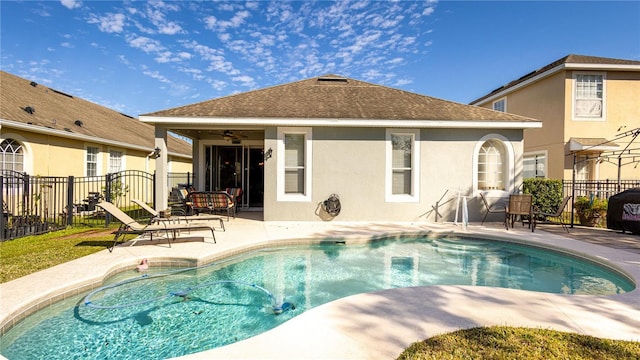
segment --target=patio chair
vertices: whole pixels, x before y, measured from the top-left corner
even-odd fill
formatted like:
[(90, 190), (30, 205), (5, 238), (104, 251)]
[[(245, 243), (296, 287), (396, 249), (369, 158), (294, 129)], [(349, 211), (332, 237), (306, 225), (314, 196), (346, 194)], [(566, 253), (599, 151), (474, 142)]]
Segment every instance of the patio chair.
[[(216, 243), (214, 228), (210, 225), (190, 223), (180, 224), (165, 222), (161, 222), (153, 224), (143, 225), (139, 223), (110, 202), (103, 201), (95, 205), (104, 210), (121, 222), (119, 229), (115, 233), (113, 245), (109, 248), (109, 252), (112, 252), (119, 238), (127, 234), (137, 234), (139, 235), (150, 234), (150, 240), (153, 240), (153, 233), (164, 231), (168, 236), (170, 232), (172, 237), (168, 237), (168, 243), (171, 248), (171, 239), (175, 241), (178, 231), (183, 230), (198, 230), (207, 229), (211, 231), (214, 243)], [(132, 245), (138, 241), (136, 240)]]
[(524, 227), (525, 220), (528, 221), (528, 225), (532, 232), (535, 231), (535, 218), (533, 215), (533, 198), (531, 194), (512, 194), (509, 198), (509, 204), (506, 210), (506, 228), (509, 229), (509, 222), (512, 228), (516, 218), (519, 217)]
[(220, 191), (215, 191), (210, 193), (211, 199), (213, 206), (214, 211), (225, 211), (226, 209), (227, 215), (227, 222), (232, 214), (235, 219), (235, 204), (234, 200), (231, 195), (226, 192)]
[(564, 223), (563, 216), (563, 212), (571, 198), (571, 196), (565, 196), (555, 213), (534, 212), (534, 216), (539, 217), (543, 221), (548, 222), (548, 217), (558, 218), (563, 228), (569, 233), (568, 226)]
[(188, 208), (188, 213), (190, 214), (197, 215), (201, 213), (213, 213), (214, 211), (213, 203), (209, 192), (198, 191), (194, 191), (189, 193), (186, 199), (185, 203)]
[[(495, 213), (504, 214), (506, 218), (506, 208), (503, 204), (499, 203), (497, 203), (490, 205), (489, 204), (485, 196), (482, 192), (480, 192), (480, 196), (483, 202), (486, 209), (486, 212), (481, 223), (483, 225), (489, 213)], [(505, 221), (505, 226), (506, 224), (506, 219)]]
[(176, 222), (184, 221), (187, 223), (194, 220), (198, 221), (199, 220), (205, 221), (210, 220), (218, 220), (223, 231), (225, 231), (224, 223), (221, 217), (217, 216), (198, 216), (200, 215), (188, 216), (184, 215), (174, 216), (167, 218), (160, 217), (160, 214), (154, 209), (142, 201), (137, 199), (132, 199), (131, 201), (139, 206), (148, 213), (152, 216), (149, 222), (151, 224), (163, 221), (178, 221)]
[(231, 188), (226, 188), (225, 190), (231, 197), (232, 198), (235, 205), (235, 208), (236, 214), (238, 210), (239, 212), (238, 204), (242, 203), (241, 202), (241, 197), (243, 192), (242, 188), (237, 188), (229, 187)]

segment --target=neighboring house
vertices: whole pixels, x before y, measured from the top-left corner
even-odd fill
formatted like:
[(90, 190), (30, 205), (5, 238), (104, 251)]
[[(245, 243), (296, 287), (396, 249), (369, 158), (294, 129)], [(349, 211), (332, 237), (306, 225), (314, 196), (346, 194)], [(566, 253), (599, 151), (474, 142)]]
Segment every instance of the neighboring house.
[[(155, 138), (154, 127), (126, 115), (54, 89), (1, 71), (0, 76), (0, 169), (17, 171), (40, 176), (98, 176), (124, 170), (138, 170), (150, 172), (155, 171), (155, 161), (151, 161)], [(191, 172), (191, 144), (181, 139), (169, 135), (168, 142), (168, 172)]]
[[(242, 206), (263, 208), (265, 220), (315, 221), (333, 219), (321, 206), (333, 193), (339, 196), (342, 211), (334, 219), (345, 221), (374, 221), (454, 220), (458, 195), (475, 197), (480, 190), (494, 197), (503, 197), (517, 189), (521, 181), (524, 129), (541, 127), (541, 123), (530, 118), (452, 102), (334, 75), (327, 75), (142, 115), (139, 120), (156, 126), (156, 146), (162, 149), (166, 132), (171, 131), (192, 139), (197, 190), (210, 190), (241, 186), (244, 191)], [(480, 219), (485, 211), (476, 198), (470, 202), (470, 219)], [(167, 205), (164, 198), (157, 195), (156, 209), (165, 209)], [(165, 160), (162, 156), (157, 159), (159, 170)], [(159, 171), (155, 181), (166, 179)], [(437, 206), (440, 217), (431, 209)]]
[(542, 128), (525, 130), (524, 177), (536, 177), (572, 180), (575, 159), (576, 180), (618, 180), (618, 158), (622, 156), (619, 176), (624, 180), (640, 180), (640, 169), (637, 165), (640, 160), (639, 138), (629, 146), (634, 134), (640, 132), (640, 61), (577, 55), (568, 55), (505, 85), (473, 101), (472, 105), (535, 118), (543, 122)]

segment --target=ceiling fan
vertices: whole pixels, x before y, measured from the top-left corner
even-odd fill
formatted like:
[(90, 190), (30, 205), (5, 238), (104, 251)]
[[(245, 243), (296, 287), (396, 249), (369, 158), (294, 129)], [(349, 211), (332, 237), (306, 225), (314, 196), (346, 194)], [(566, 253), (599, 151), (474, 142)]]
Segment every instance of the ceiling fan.
[(239, 140), (243, 138), (247, 138), (247, 136), (242, 134), (237, 134), (230, 130), (225, 130), (222, 134), (223, 139), (229, 141), (235, 140)]

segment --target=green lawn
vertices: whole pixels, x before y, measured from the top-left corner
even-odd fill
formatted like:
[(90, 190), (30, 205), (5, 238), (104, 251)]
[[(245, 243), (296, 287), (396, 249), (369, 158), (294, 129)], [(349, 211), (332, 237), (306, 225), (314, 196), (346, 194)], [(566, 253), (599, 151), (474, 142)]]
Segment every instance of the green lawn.
[(5, 241), (0, 243), (0, 284), (62, 263), (63, 263), (106, 249), (112, 242), (114, 236), (110, 233), (116, 229), (76, 227), (40, 235), (24, 237)]
[(397, 358), (403, 360), (490, 359), (519, 359), (536, 360), (559, 359), (597, 359), (636, 360), (640, 359), (640, 342), (617, 341), (551, 330), (539, 329), (504, 327), (478, 327), (432, 337), (426, 340), (414, 343)]

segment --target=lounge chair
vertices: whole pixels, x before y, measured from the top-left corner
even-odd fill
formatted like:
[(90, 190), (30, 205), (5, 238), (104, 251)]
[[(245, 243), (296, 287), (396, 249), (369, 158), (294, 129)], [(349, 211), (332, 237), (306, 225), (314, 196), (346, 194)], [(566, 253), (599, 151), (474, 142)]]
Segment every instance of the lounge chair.
[(555, 213), (534, 212), (534, 216), (535, 216), (541, 219), (546, 222), (548, 217), (554, 217), (559, 219), (560, 223), (565, 230), (569, 233), (568, 226), (564, 223), (563, 218), (563, 213), (568, 203), (571, 198), (571, 196), (566, 196), (561, 203), (561, 204), (558, 208)]
[(178, 221), (176, 222), (184, 221), (187, 223), (190, 221), (199, 221), (218, 220), (223, 231), (226, 231), (224, 225), (223, 219), (218, 216), (198, 216), (200, 215), (188, 216), (183, 215), (177, 216), (172, 216), (168, 218), (164, 218), (160, 217), (158, 212), (154, 209), (142, 201), (137, 199), (132, 199), (131, 201), (139, 206), (148, 213), (152, 216), (149, 223), (151, 224), (163, 221)]
[(209, 225), (189, 223), (183, 224), (179, 224), (167, 222), (161, 222), (153, 224), (144, 225), (140, 224), (110, 202), (103, 201), (95, 205), (104, 210), (121, 222), (119, 229), (115, 233), (113, 245), (108, 250), (112, 252), (120, 237), (123, 237), (127, 234), (136, 234), (140, 235), (149, 233), (150, 239), (153, 240), (153, 233), (163, 231), (167, 233), (168, 236), (171, 231), (171, 237), (168, 238), (168, 243), (171, 248), (171, 238), (175, 241), (177, 232), (181, 230), (199, 230), (206, 229), (211, 230), (212, 236), (215, 244), (216, 241), (213, 227)]

